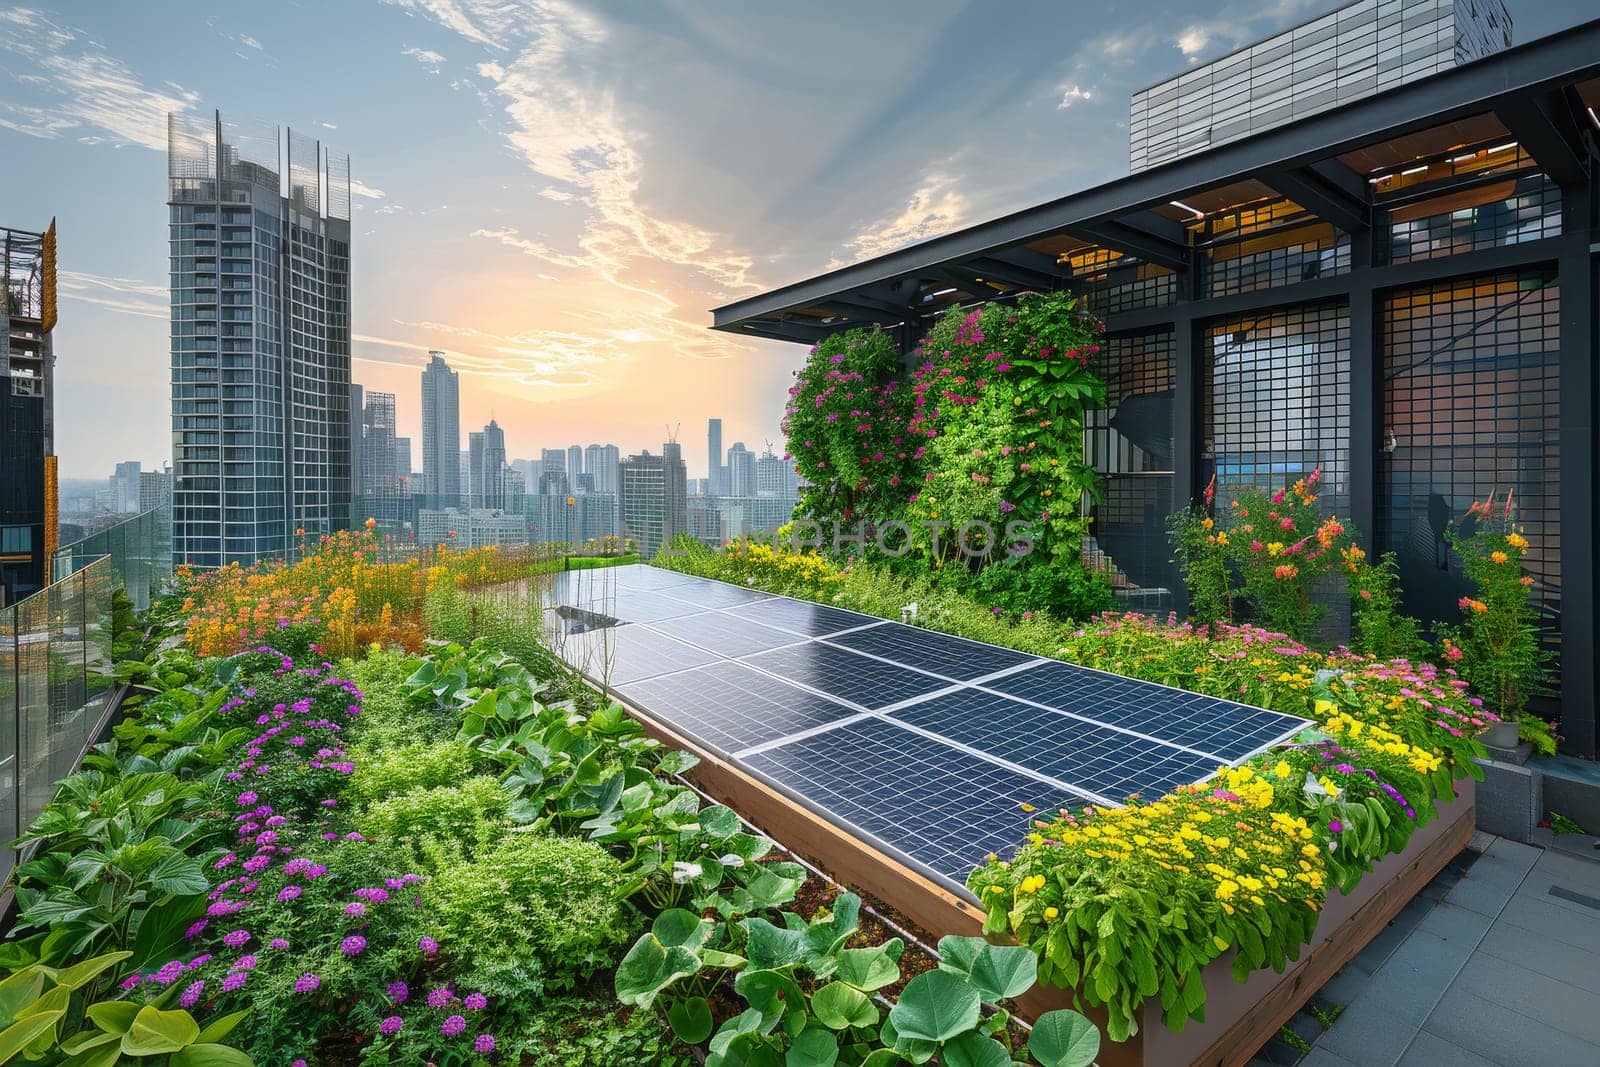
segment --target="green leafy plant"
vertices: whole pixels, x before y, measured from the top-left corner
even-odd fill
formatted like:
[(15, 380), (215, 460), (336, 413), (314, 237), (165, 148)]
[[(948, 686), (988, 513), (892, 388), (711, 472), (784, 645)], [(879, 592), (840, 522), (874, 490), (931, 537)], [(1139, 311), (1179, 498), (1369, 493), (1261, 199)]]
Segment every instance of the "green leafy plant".
[[(142, 1005), (128, 1000), (93, 1000), (92, 993), (104, 973), (131, 956), (129, 952), (114, 952), (86, 959), (62, 970), (35, 963), (17, 970), (0, 983), (0, 1064), (12, 1062), (21, 1056), (31, 1061), (87, 1067), (104, 1067), (127, 1062), (162, 1064), (166, 1067), (250, 1067), (253, 1061), (247, 1054), (222, 1043), (246, 1013), (241, 1012), (219, 1018), (203, 1028), (186, 1010), (164, 1010), (153, 1004)], [(68, 1023), (83, 1028), (69, 1031)]]
[(1218, 530), (1210, 510), (1214, 494), (1215, 479), (1206, 489), (1205, 506), (1192, 505), (1169, 516), (1167, 527), (1174, 555), (1189, 595), (1189, 616), (1198, 623), (1209, 624), (1232, 619), (1231, 593), (1226, 532)]
[(1400, 609), (1400, 593), (1397, 558), (1393, 552), (1385, 553), (1375, 562), (1368, 562), (1362, 549), (1352, 544), (1342, 552), (1352, 607), (1352, 630), (1350, 646), (1356, 652), (1386, 659), (1416, 657), (1426, 649), (1418, 622)]

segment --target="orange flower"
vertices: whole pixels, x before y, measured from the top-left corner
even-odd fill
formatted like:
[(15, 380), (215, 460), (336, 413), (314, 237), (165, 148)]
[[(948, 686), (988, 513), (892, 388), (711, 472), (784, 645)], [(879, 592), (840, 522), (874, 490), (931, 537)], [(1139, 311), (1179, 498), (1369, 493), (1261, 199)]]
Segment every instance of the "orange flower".
[(1490, 557), (1492, 562), (1496, 564), (1503, 564), (1509, 561), (1509, 556), (1503, 551), (1496, 550), (1492, 552)]
[(1463, 610), (1470, 610), (1475, 613), (1480, 614), (1484, 613), (1488, 610), (1487, 606), (1484, 602), (1468, 597), (1462, 597), (1458, 602), (1458, 607)]

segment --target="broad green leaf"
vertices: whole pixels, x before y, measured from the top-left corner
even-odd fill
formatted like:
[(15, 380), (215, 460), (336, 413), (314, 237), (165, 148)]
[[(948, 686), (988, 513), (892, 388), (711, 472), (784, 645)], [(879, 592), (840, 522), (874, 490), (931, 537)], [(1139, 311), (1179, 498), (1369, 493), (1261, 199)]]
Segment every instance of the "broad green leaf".
[(174, 1054), (169, 1061), (169, 1067), (253, 1067), (253, 1060), (244, 1052), (226, 1045), (215, 1043), (195, 1043)]
[(1009, 1054), (992, 1038), (975, 1031), (971, 1031), (960, 1035), (945, 1044), (940, 1053), (941, 1067), (1009, 1067), (1013, 1062)]
[(164, 894), (203, 894), (211, 887), (198, 861), (180, 852), (174, 851), (165, 856), (150, 872), (149, 878), (153, 886)]
[(0, 1026), (9, 1026), (22, 1006), (35, 1000), (42, 990), (45, 977), (44, 973), (35, 966), (29, 966), (10, 976), (0, 983)]
[(62, 1062), (59, 1067), (115, 1067), (120, 1063), (124, 1062), (119, 1045), (112, 1043), (82, 1049)]
[(667, 1013), (669, 1022), (678, 1038), (687, 1044), (698, 1045), (705, 1041), (711, 1034), (714, 1022), (709, 1003), (704, 997), (693, 997), (671, 1004)]
[(615, 979), (616, 995), (622, 1003), (647, 1008), (658, 994), (680, 978), (696, 973), (702, 964), (695, 954), (682, 946), (665, 947), (653, 934), (645, 934), (637, 941), (617, 968)]
[(199, 1035), (199, 1026), (188, 1012), (181, 1010), (164, 1011), (147, 1004), (136, 1015), (127, 1033), (123, 1035), (121, 1045), (122, 1053), (132, 1056), (144, 1056), (175, 1052), (194, 1042)]
[(1094, 1062), (1100, 1047), (1100, 1032), (1090, 1020), (1078, 1012), (1062, 1009), (1045, 1012), (1035, 1022), (1028, 1040), (1029, 1053), (1045, 1067), (1088, 1067)]
[(213, 1020), (204, 1027), (196, 1039), (197, 1044), (221, 1042), (249, 1013), (249, 1008), (225, 1015)]
[(761, 1012), (764, 1022), (773, 1022), (787, 1015), (805, 1011), (805, 995), (791, 975), (781, 970), (746, 969), (735, 978), (735, 991), (749, 1003), (750, 1007)]
[(72, 1056), (88, 1050), (119, 1041), (121, 1035), (117, 1033), (110, 1033), (99, 1030), (83, 1030), (62, 1041), (59, 1046), (60, 1051)]
[(804, 931), (782, 929), (763, 919), (749, 918), (741, 921), (747, 933), (746, 954), (753, 969), (771, 969), (791, 965), (803, 959), (806, 953), (806, 935)]
[(657, 916), (652, 926), (652, 932), (664, 947), (679, 946), (694, 950), (705, 944), (715, 928), (712, 923), (684, 909), (669, 909)]
[(833, 1067), (839, 1056), (838, 1039), (827, 1030), (811, 1027), (801, 1032), (794, 1040), (785, 1056), (785, 1067)]
[(904, 944), (897, 938), (881, 946), (856, 949), (842, 949), (837, 956), (835, 976), (839, 981), (865, 992), (876, 991), (899, 980), (900, 974), (897, 958)]
[(91, 1021), (102, 1030), (120, 1036), (128, 1031), (141, 1006), (137, 1003), (125, 1000), (118, 1000), (92, 1004), (87, 1007), (86, 1014)]
[(85, 960), (60, 971), (55, 978), (56, 984), (69, 990), (77, 990), (107, 969), (131, 957), (132, 953), (128, 951), (118, 951)]
[(40, 1036), (52, 1029), (65, 1012), (58, 1010), (33, 1014), (17, 1021), (0, 1032), (0, 1064), (7, 1063)]
[(1021, 995), (1034, 985), (1037, 977), (1037, 958), (1029, 947), (1021, 946), (998, 946), (990, 944), (981, 938), (949, 935), (939, 941), (940, 968), (970, 980), (985, 1002), (991, 1003)]
[(711, 839), (719, 841), (728, 839), (740, 830), (740, 822), (737, 814), (724, 805), (712, 805), (699, 812), (699, 821), (702, 832)]
[(852, 1027), (870, 1027), (877, 1023), (879, 1016), (878, 1009), (864, 993), (843, 982), (835, 981), (818, 989), (811, 998), (811, 1010), (818, 1020), (831, 1029), (842, 1030)]
[(964, 979), (947, 971), (935, 970), (914, 977), (905, 987), (890, 1014), (895, 1029), (901, 1038), (942, 1043), (975, 1027), (978, 1021), (981, 999), (977, 989)]

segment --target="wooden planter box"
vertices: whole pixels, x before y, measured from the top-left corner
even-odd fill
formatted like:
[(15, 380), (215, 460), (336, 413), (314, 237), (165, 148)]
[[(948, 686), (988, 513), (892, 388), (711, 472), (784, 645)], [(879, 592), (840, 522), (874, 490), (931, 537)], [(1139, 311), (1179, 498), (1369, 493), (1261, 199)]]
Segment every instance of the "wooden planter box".
[[(1233, 981), (1231, 951), (1213, 962), (1204, 972), (1207, 995), (1205, 1022), (1190, 1021), (1180, 1034), (1162, 1026), (1159, 1000), (1147, 1001), (1138, 1033), (1125, 1043), (1102, 1042), (1099, 1067), (1173, 1067), (1190, 1064), (1218, 1067), (1244, 1064), (1347, 962), (1362, 950), (1470, 840), (1475, 830), (1474, 781), (1457, 782), (1458, 798), (1439, 807), (1439, 817), (1415, 834), (1405, 851), (1377, 863), (1349, 895), (1332, 890), (1311, 942), (1281, 975), (1268, 969), (1254, 972), (1245, 984)], [(695, 753), (703, 761), (690, 775), (701, 788), (840, 881), (881, 899), (936, 938), (946, 934), (979, 935), (984, 914), (977, 906), (873, 848), (760, 781), (708, 753), (645, 713), (629, 708), (652, 736), (671, 746)], [(1052, 1008), (1071, 1007), (1071, 995), (1060, 989), (1040, 987), (1018, 1001), (1019, 1013), (1030, 1018)]]

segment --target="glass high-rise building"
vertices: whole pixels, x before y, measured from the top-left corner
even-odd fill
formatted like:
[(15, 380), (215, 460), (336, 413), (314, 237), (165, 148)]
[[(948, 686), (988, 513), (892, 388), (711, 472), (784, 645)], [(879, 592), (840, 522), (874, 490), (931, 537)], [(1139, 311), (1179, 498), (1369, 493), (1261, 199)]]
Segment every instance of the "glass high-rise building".
[(0, 227), (0, 607), (32, 594), (48, 583), (49, 558), (57, 546), (56, 461), (53, 445), (54, 356), (51, 332), (56, 324), (55, 220), (42, 233)]
[(214, 113), (168, 116), (173, 467), (173, 549), (175, 560), (210, 567), (285, 555), (303, 530), (307, 537), (347, 527), (351, 513), (350, 320), (350, 172), (348, 156), (325, 150), (315, 138), (254, 120), (228, 120)]
[(492, 418), (482, 431), (470, 434), (469, 461), (471, 507), (503, 510), (506, 506), (505, 481), (506, 457), (504, 432)]
[(707, 440), (708, 450), (708, 490), (711, 495), (718, 495), (727, 491), (724, 481), (724, 474), (722, 440), (722, 418), (710, 418), (708, 422)]
[(1132, 94), (1130, 112), (1130, 169), (1136, 172), (1435, 74), (1510, 47), (1513, 22), (1502, 0), (1360, 0)]
[(663, 447), (663, 456), (654, 456), (647, 452), (621, 459), (619, 466), (619, 507), (624, 535), (633, 539), (642, 558), (649, 559), (662, 547), (687, 528), (687, 478), (680, 445), (669, 441)]
[(733, 496), (755, 496), (757, 489), (755, 455), (741, 442), (736, 442), (728, 450), (722, 494)]
[(430, 351), (430, 361), (421, 376), (422, 407), (423, 490), (428, 504), (435, 508), (456, 506), (461, 501), (460, 458), (459, 384), (457, 373), (449, 367), (442, 352)]

